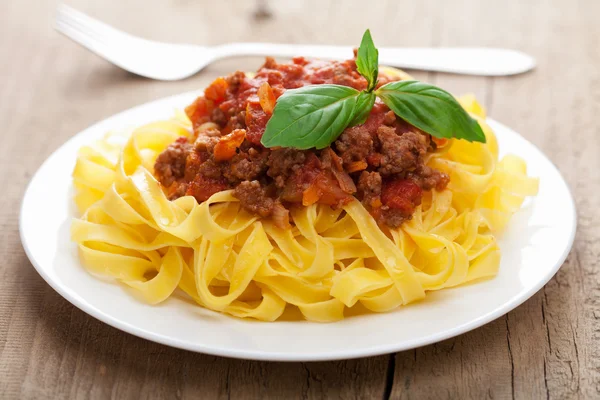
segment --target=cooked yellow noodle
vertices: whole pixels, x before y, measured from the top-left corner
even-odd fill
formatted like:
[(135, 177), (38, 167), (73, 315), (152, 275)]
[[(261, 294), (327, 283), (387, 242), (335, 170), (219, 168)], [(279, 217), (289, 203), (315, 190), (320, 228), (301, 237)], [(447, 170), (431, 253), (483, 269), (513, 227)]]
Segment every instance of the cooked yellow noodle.
[(498, 162), (498, 146), (493, 132), (485, 122), (485, 112), (472, 96), (464, 96), (460, 102), (479, 122), (488, 138), (485, 144), (456, 140), (429, 156), (428, 165), (445, 172), (452, 178), (447, 190), (427, 192), (412, 219), (396, 230), (382, 229), (356, 199), (339, 211), (319, 204), (293, 210), (294, 229), (283, 230), (242, 210), (230, 191), (219, 192), (200, 205), (190, 195), (170, 202), (151, 173), (156, 156), (179, 136), (190, 136), (190, 123), (181, 112), (170, 120), (148, 124), (130, 132), (108, 134), (105, 139), (80, 150), (73, 176), (76, 192), (75, 201), (83, 216), (73, 221), (72, 238), (78, 244), (82, 262), (91, 273), (111, 277), (134, 289), (147, 303), (156, 304), (168, 299), (178, 287), (202, 307), (236, 316), (272, 321), (280, 317), (287, 305), (296, 306), (307, 320), (326, 322), (342, 319), (346, 308), (359, 304), (374, 312), (384, 312), (423, 298), (427, 291), (437, 290), (496, 275), (500, 261), (500, 252), (494, 234), (503, 228), (526, 197), (537, 194), (538, 181), (527, 176), (525, 162), (516, 156), (507, 156)]

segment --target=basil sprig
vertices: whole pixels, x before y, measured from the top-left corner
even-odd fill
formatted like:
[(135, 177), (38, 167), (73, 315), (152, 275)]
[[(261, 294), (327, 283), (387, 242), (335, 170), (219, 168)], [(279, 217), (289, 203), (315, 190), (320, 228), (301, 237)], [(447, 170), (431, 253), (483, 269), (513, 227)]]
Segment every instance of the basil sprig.
[(368, 85), (367, 91), (370, 92), (376, 87), (378, 75), (378, 51), (374, 44), (369, 30), (367, 29), (364, 34), (361, 43), (358, 49), (356, 61), (357, 70), (361, 75), (367, 79)]
[(354, 112), (354, 117), (349, 125), (352, 126), (364, 123), (368, 117), (373, 106), (375, 102), (376, 96), (373, 92), (362, 91), (358, 93), (356, 108)]
[(389, 83), (376, 90), (378, 73), (378, 51), (374, 45), (368, 29), (363, 36), (357, 55), (356, 63), (358, 72), (367, 80), (367, 90), (359, 91), (350, 87), (331, 84), (311, 85), (285, 91), (278, 99), (272, 115), (267, 124), (261, 143), (266, 147), (290, 147), (300, 149), (316, 148), (321, 149), (330, 146), (347, 127), (364, 123), (368, 117), (377, 96), (400, 118), (421, 130), (439, 138), (456, 138), (485, 143), (486, 138), (478, 122), (471, 117), (449, 93), (437, 87), (418, 81), (398, 81)]
[(262, 137), (261, 142), (265, 147), (291, 147), (299, 149), (324, 148), (331, 144), (347, 126), (354, 122), (359, 123), (368, 117), (368, 105), (359, 91), (350, 87), (339, 85), (324, 84), (320, 85), (307, 86), (292, 90), (287, 90), (277, 101), (271, 118)]
[(477, 121), (470, 117), (467, 113), (451, 94), (438, 87), (414, 80), (408, 81), (398, 81), (389, 83), (376, 90), (375, 94), (398, 116), (410, 124), (436, 137), (465, 139), (471, 141), (486, 142), (485, 135)]

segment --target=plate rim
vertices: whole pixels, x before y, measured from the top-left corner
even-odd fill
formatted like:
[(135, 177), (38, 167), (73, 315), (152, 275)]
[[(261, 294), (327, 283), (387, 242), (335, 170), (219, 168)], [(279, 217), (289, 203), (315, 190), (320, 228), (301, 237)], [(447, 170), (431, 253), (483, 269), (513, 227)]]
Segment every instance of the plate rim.
[(88, 315), (119, 330), (150, 341), (176, 348), (210, 355), (249, 360), (295, 362), (326, 361), (352, 359), (394, 353), (428, 345), (452, 338), (478, 328), (503, 316), (528, 300), (551, 280), (562, 266), (570, 253), (574, 243), (578, 224), (576, 206), (570, 186), (553, 162), (533, 143), (516, 131), (497, 121), (488, 117), (485, 122), (512, 131), (528, 144), (546, 160), (565, 186), (571, 208), (571, 227), (567, 245), (555, 264), (548, 272), (546, 276), (534, 285), (519, 293), (509, 301), (498, 306), (467, 322), (446, 330), (416, 339), (405, 340), (396, 344), (364, 346), (356, 349), (349, 348), (344, 351), (334, 350), (327, 352), (300, 354), (293, 354), (281, 352), (265, 352), (260, 350), (232, 349), (225, 346), (211, 346), (200, 343), (189, 343), (176, 338), (170, 337), (135, 326), (104, 312), (72, 293), (64, 286), (59, 284), (48, 275), (32, 254), (25, 235), (24, 216), (25, 201), (36, 178), (49, 162), (65, 147), (86, 131), (97, 130), (101, 125), (105, 124), (153, 104), (172, 101), (175, 99), (198, 94), (198, 89), (157, 99), (127, 109), (99, 121), (78, 132), (53, 151), (37, 169), (30, 179), (23, 194), (19, 210), (19, 233), (22, 246), (31, 264), (48, 285), (67, 301)]

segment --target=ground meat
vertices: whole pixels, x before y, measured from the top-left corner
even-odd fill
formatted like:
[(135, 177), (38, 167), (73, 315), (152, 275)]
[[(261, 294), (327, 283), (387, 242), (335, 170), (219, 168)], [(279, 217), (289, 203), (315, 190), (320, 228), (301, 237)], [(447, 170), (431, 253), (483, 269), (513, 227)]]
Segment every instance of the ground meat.
[[(246, 125), (244, 119), (240, 119), (239, 113), (238, 115), (234, 115), (230, 117), (229, 116), (229, 121), (227, 125), (231, 130), (240, 129), (245, 129)], [(245, 112), (244, 115), (245, 117)]]
[(205, 151), (190, 151), (186, 160), (185, 173), (183, 181), (188, 182), (192, 181), (197, 174), (201, 166), (206, 160), (210, 158), (210, 154)]
[(184, 177), (185, 173), (186, 159), (188, 154), (191, 150), (192, 146), (184, 136), (167, 147), (158, 157), (155, 163), (155, 173), (160, 183), (165, 187), (170, 187), (175, 181)]
[(272, 214), (275, 202), (272, 198), (268, 197), (265, 190), (258, 181), (254, 180), (255, 181), (243, 181), (234, 189), (233, 196), (239, 199), (243, 208), (250, 212), (257, 214), (262, 217), (267, 217)]
[(230, 168), (225, 169), (224, 172), (225, 176), (232, 182), (241, 181), (250, 181), (256, 179), (266, 172), (267, 166), (267, 158), (270, 153), (266, 150), (260, 151), (254, 148), (250, 148), (247, 152), (240, 152), (233, 157), (230, 162)]
[(217, 107), (212, 110), (211, 115), (211, 121), (223, 127), (226, 125), (229, 119), (227, 115), (218, 107)]
[(321, 151), (320, 160), (321, 168), (326, 169), (333, 169), (339, 171), (343, 171), (343, 162), (342, 158), (337, 155), (331, 148), (332, 147), (327, 147)]
[(410, 173), (408, 176), (424, 190), (431, 190), (435, 188), (436, 190), (441, 191), (445, 189), (450, 179), (448, 175), (425, 165), (423, 165), (414, 173)]
[[(192, 105), (186, 108), (186, 113), (192, 122), (195, 139), (190, 144), (186, 138), (178, 139), (158, 157), (155, 166), (155, 174), (169, 199), (173, 200), (185, 195), (194, 196), (199, 203), (205, 201), (213, 194), (223, 190), (233, 189), (243, 208), (262, 217), (270, 217), (275, 225), (283, 229), (290, 227), (288, 206), (320, 204), (338, 208), (358, 197), (380, 224), (395, 227), (411, 217), (416, 206), (421, 202), (423, 191), (435, 189), (444, 190), (450, 178), (445, 174), (424, 165), (425, 154), (436, 149), (431, 137), (397, 116), (378, 98), (364, 123), (345, 130), (330, 148), (302, 150), (287, 148), (264, 148), (261, 139), (271, 115), (271, 103), (261, 103), (257, 90), (267, 83), (276, 99), (287, 90), (313, 84), (342, 84), (361, 90), (366, 88), (367, 82), (358, 72), (355, 61), (311, 61), (296, 57), (292, 63), (279, 63), (268, 57), (263, 67), (252, 78), (239, 71), (227, 77), (217, 78)], [(379, 77), (379, 86), (395, 79), (382, 73)], [(239, 129), (245, 130), (245, 137), (225, 136)]]
[(170, 200), (174, 200), (185, 195), (187, 191), (188, 187), (188, 183), (181, 181), (175, 181), (167, 190), (167, 196)]
[(274, 179), (277, 187), (283, 188), (288, 178), (301, 168), (304, 164), (306, 159), (306, 154), (302, 151), (290, 148), (284, 148), (272, 151), (271, 152), (267, 161), (268, 170), (267, 175)]
[(419, 133), (411, 132), (407, 132), (401, 135), (397, 134), (395, 129), (387, 126), (381, 126), (377, 131), (377, 136), (381, 144), (381, 155), (380, 164), (378, 171), (384, 176), (407, 173), (416, 170), (419, 166), (423, 164), (423, 158), (427, 149), (427, 141), (425, 136)]
[(382, 180), (381, 175), (377, 172), (373, 172), (363, 171), (359, 177), (358, 186), (359, 193), (362, 195), (362, 203), (368, 206), (373, 206), (375, 201), (379, 199), (381, 193), (382, 185)]
[(237, 114), (237, 118), (240, 124), (244, 126), (245, 129), (246, 125), (245, 121), (246, 117), (246, 113), (244, 109), (243, 111), (241, 111)]
[(230, 75), (226, 78), (228, 85), (229, 90), (233, 93), (237, 92), (241, 83), (242, 83), (245, 78), (245, 73), (241, 71), (236, 71), (236, 72)]
[(198, 170), (198, 174), (204, 175), (205, 177), (210, 178), (217, 179), (222, 178), (223, 174), (223, 164), (219, 163), (213, 159), (209, 159), (201, 164)]
[[(215, 146), (219, 141), (220, 131), (211, 129), (204, 132), (200, 133), (195, 141), (193, 146), (195, 151), (205, 151), (209, 153), (212, 153)], [(215, 131), (219, 133), (217, 136), (215, 133)]]
[(246, 124), (245, 120), (246, 118), (246, 114), (245, 110), (237, 112), (233, 109), (231, 111), (233, 112), (231, 116), (229, 121), (229, 125), (234, 129), (244, 129), (246, 128)]
[(355, 161), (363, 161), (373, 150), (373, 140), (371, 135), (363, 125), (348, 128), (343, 132), (335, 143), (336, 148), (344, 163), (349, 164)]
[(392, 228), (396, 228), (400, 226), (403, 222), (412, 218), (412, 215), (407, 215), (401, 211), (384, 206), (380, 211), (380, 215), (378, 219), (378, 222), (384, 225), (386, 225)]

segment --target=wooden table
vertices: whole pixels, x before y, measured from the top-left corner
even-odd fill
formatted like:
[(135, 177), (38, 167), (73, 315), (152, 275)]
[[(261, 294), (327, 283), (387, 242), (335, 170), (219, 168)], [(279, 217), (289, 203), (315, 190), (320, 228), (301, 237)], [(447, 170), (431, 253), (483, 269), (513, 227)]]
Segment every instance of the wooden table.
[(363, 2), (270, 0), (266, 16), (253, 1), (97, 1), (71, 0), (70, 4), (132, 33), (155, 39), (213, 44), (236, 40), (357, 44), (365, 27), (370, 27), (379, 46), (452, 46), (487, 45), (520, 49), (535, 56), (540, 66), (532, 73), (508, 78), (469, 77), (420, 72), (414, 75), (457, 93), (474, 92), (487, 106), (489, 114), (511, 126), (542, 149), (560, 169), (574, 193), (579, 213), (579, 227), (573, 251), (554, 279), (522, 306), (482, 328), (438, 344), (396, 354), (349, 361), (310, 363), (273, 363), (233, 360), (172, 349), (118, 331), (81, 312), (54, 292), (33, 269), (21, 246), (18, 230), (18, 209), (27, 182), (46, 157), (71, 136), (95, 122), (139, 103), (193, 89), (203, 77), (224, 74), (239, 67), (258, 68), (260, 59), (227, 60), (210, 66), (201, 75), (182, 82), (165, 83), (142, 79), (119, 70), (52, 31), (52, 18), (56, 0), (3, 2), (0, 13), (0, 180), (3, 193), (0, 199), (0, 398), (326, 398), (520, 398), (600, 398), (600, 170), (600, 23), (600, 1), (570, 1), (400, 0)]

